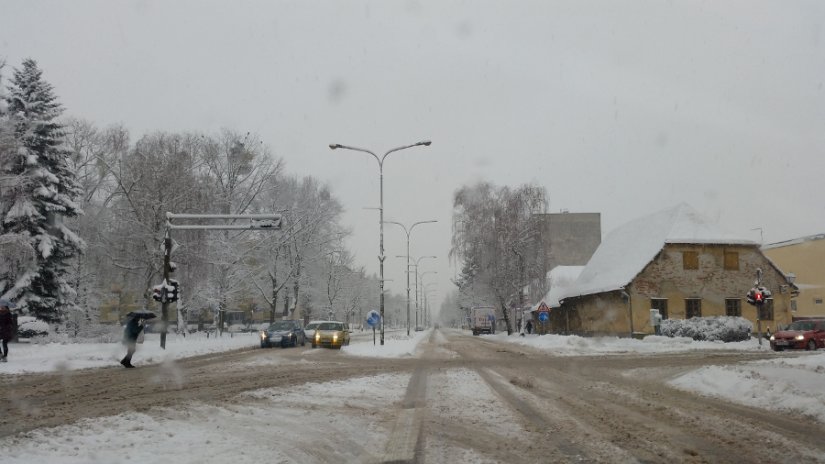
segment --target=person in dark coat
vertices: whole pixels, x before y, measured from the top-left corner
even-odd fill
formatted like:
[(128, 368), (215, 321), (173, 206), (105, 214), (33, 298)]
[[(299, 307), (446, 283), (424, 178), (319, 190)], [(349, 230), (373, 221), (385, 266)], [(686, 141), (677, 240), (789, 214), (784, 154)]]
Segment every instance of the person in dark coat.
[(13, 340), (15, 333), (14, 318), (9, 308), (14, 306), (12, 303), (5, 299), (0, 299), (0, 340), (2, 340), (2, 355), (0, 358), (0, 362), (7, 362), (8, 350), (8, 342)]
[(533, 328), (532, 322), (531, 320), (527, 322), (526, 326), (526, 330), (528, 334), (532, 334)]
[(137, 339), (144, 328), (144, 319), (136, 316), (132, 316), (124, 327), (123, 343), (127, 348), (127, 354), (120, 362), (125, 368), (135, 368), (131, 363), (132, 357), (136, 350)]

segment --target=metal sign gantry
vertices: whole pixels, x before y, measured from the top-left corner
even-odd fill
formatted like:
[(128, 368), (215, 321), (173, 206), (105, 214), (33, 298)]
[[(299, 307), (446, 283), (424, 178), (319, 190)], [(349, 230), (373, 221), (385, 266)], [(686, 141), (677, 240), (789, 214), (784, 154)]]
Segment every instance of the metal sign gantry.
[[(170, 231), (175, 230), (267, 230), (278, 231), (282, 229), (282, 214), (181, 214), (166, 212), (166, 228), (164, 240), (164, 248), (163, 285), (165, 286), (169, 280), (172, 271), (171, 264), (172, 242)], [(249, 220), (248, 224), (171, 224), (174, 219), (185, 220)], [(168, 307), (170, 302), (164, 299), (162, 303), (161, 316), (162, 325), (160, 347), (165, 350), (166, 335), (168, 322)]]

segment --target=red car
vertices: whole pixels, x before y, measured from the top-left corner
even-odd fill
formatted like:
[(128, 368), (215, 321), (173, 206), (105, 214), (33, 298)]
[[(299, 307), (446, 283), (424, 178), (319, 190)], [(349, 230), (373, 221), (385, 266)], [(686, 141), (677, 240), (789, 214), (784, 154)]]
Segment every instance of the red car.
[(792, 322), (788, 327), (773, 334), (770, 338), (770, 345), (773, 350), (778, 351), (785, 349), (798, 349), (815, 350), (818, 348), (825, 348), (825, 319), (821, 320), (800, 320)]

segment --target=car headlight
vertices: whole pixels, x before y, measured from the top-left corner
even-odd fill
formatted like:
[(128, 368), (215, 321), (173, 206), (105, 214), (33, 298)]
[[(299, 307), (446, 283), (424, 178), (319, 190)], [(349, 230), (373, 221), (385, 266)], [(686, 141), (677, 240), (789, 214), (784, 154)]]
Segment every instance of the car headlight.
[(336, 332), (333, 336), (333, 343), (337, 342), (338, 338), (338, 334)]
[(315, 340), (318, 341), (320, 340), (320, 333), (316, 332), (315, 336)]
[(771, 335), (770, 338), (771, 341), (775, 341), (775, 339), (774, 335)]
[(266, 339), (267, 336), (265, 332), (261, 332), (260, 336), (261, 336), (262, 339)]
[(804, 336), (800, 334), (801, 335), (797, 335), (793, 338), (795, 338), (795, 340), (800, 341), (804, 340), (805, 337)]

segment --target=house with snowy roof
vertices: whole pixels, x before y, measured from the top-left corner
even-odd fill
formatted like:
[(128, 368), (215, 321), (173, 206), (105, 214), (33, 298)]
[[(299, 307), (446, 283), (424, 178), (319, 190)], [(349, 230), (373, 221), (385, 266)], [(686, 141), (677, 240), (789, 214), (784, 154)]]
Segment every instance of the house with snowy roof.
[(756, 330), (756, 308), (747, 304), (745, 295), (755, 284), (757, 269), (761, 270), (762, 285), (771, 290), (773, 295), (762, 308), (760, 316), (762, 330), (791, 322), (791, 289), (787, 276), (762, 253), (758, 243), (723, 231), (685, 203), (672, 208), (631, 221), (608, 234), (573, 284), (564, 290), (551, 314), (550, 322), (554, 332), (589, 334), (609, 334), (625, 336), (655, 332), (650, 321), (650, 309), (657, 309), (663, 317), (684, 319), (719, 315), (742, 316), (752, 321)]

